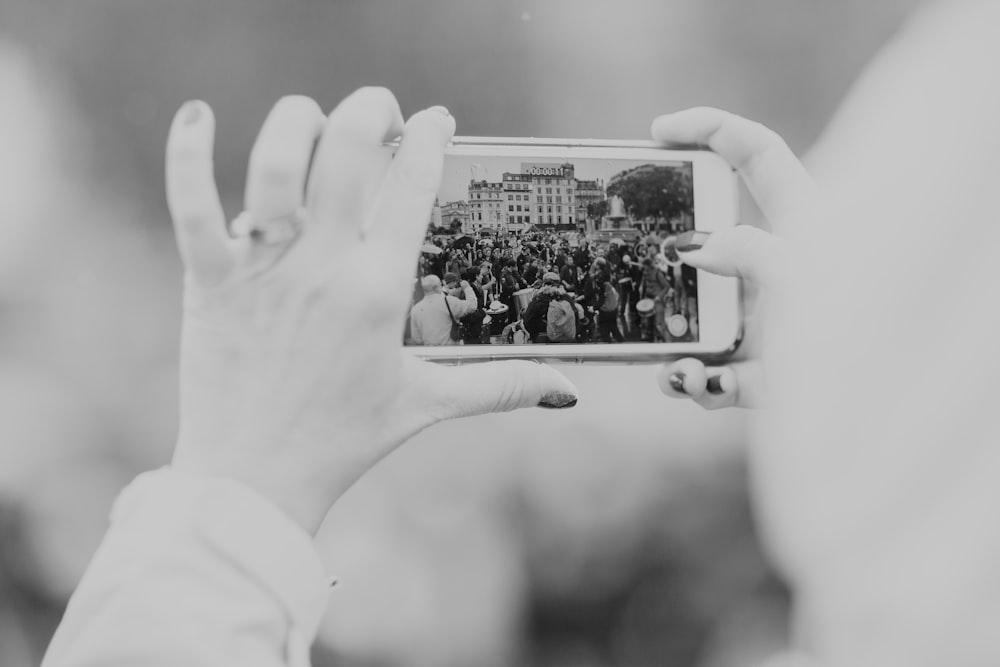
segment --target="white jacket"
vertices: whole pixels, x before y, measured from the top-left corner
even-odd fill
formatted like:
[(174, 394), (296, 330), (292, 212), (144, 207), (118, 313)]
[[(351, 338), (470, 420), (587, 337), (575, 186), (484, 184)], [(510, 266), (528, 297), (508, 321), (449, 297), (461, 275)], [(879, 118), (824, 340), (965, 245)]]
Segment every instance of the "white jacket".
[(230, 480), (194, 477), (165, 469), (141, 475), (121, 493), (112, 511), (110, 529), (73, 596), (43, 662), (43, 667), (198, 666), (240, 665), (244, 667), (299, 666), (309, 665), (309, 651), (323, 613), (330, 585), (310, 536), (270, 502), (246, 486)]

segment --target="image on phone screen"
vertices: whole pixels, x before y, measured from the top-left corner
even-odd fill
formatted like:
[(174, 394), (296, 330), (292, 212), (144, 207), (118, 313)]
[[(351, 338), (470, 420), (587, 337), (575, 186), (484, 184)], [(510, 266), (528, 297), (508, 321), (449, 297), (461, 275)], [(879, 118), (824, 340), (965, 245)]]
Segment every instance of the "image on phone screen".
[(406, 345), (425, 346), (532, 344), (698, 342), (698, 272), (681, 262), (672, 245), (677, 235), (695, 228), (692, 162), (586, 158), (548, 161), (507, 156), (449, 156), (415, 273), (412, 304), (404, 337)]

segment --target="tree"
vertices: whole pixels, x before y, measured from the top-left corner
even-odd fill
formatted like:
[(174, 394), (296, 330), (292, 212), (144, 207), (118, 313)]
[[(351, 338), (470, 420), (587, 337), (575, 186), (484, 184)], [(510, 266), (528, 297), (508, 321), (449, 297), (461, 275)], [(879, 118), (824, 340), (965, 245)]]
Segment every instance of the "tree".
[(620, 173), (613, 177), (606, 190), (608, 198), (617, 194), (624, 201), (626, 208), (635, 219), (655, 217), (659, 226), (660, 219), (670, 219), (684, 213), (693, 214), (693, 194), (691, 165), (687, 164), (682, 167), (668, 166), (645, 165)]

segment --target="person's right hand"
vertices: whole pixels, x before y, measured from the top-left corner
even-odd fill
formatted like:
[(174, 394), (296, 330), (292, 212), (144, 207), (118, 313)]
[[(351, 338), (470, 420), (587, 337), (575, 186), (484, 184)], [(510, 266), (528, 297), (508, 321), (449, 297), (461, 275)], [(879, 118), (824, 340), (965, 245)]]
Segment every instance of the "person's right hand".
[[(455, 120), (441, 106), (416, 113), (405, 125), (396, 99), (384, 88), (363, 88), (344, 100), (327, 118), (311, 98), (287, 97), (278, 102), (264, 124), (251, 155), (246, 188), (246, 212), (228, 225), (214, 181), (212, 156), (215, 121), (209, 106), (191, 101), (177, 114), (167, 145), (168, 201), (186, 271), (182, 335), (180, 430), (173, 467), (195, 474), (235, 479), (261, 492), (312, 533), (316, 530), (332, 503), (372, 466), (415, 433), (442, 420), (527, 407), (568, 408), (577, 402), (575, 386), (551, 367), (524, 360), (450, 368), (421, 361), (402, 349), (401, 337), (413, 292), (413, 267), (425, 237), (430, 212), (441, 183), (445, 147), (455, 131)], [(383, 143), (402, 136), (394, 157)]]
[(757, 407), (766, 404), (765, 367), (762, 359), (760, 306), (757, 291), (784, 291), (800, 277), (793, 265), (803, 266), (792, 246), (795, 227), (813, 225), (821, 210), (817, 188), (803, 166), (779, 135), (760, 124), (718, 109), (701, 107), (657, 117), (651, 126), (654, 139), (672, 145), (707, 147), (720, 155), (736, 168), (767, 221), (778, 236), (756, 226), (740, 225), (711, 233), (686, 232), (678, 236), (677, 249), (685, 263), (714, 274), (742, 278), (749, 294), (744, 342), (731, 364), (720, 367), (706, 367), (699, 359), (687, 358), (661, 366), (658, 376), (660, 388), (667, 396), (691, 399), (708, 409), (736, 406)]

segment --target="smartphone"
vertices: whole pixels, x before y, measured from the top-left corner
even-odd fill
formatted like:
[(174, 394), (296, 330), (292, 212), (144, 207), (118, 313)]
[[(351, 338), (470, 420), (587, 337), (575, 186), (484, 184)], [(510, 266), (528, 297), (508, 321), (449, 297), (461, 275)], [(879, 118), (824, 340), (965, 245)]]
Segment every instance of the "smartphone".
[(709, 360), (727, 357), (738, 347), (743, 332), (741, 290), (738, 279), (715, 276), (683, 263), (674, 245), (683, 232), (711, 232), (737, 224), (737, 177), (732, 167), (711, 151), (666, 149), (647, 141), (628, 141), (455, 137), (446, 152), (442, 182), (415, 270), (412, 301), (403, 342), (417, 356), (448, 363), (502, 359), (524, 359), (631, 363), (660, 361), (691, 355)]

